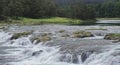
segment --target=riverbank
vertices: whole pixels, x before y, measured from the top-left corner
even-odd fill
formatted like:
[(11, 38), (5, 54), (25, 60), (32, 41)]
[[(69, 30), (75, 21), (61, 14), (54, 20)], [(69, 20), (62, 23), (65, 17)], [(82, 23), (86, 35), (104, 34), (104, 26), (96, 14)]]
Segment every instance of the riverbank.
[(12, 19), (5, 21), (1, 21), (0, 24), (12, 24), (25, 25), (37, 25), (50, 24), (59, 24), (72, 25), (88, 25), (95, 24), (96, 20), (88, 20), (74, 19), (70, 18), (58, 17), (44, 18), (38, 19), (26, 18), (20, 17), (19, 20), (15, 20), (13, 19), (12, 21)]

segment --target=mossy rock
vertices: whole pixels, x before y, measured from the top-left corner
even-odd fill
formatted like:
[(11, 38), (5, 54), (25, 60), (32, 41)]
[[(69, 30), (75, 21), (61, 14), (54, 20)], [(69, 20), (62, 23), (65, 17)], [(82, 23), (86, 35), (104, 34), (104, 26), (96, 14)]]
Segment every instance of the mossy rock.
[(59, 33), (63, 33), (67, 30), (60, 30), (58, 31)]
[(91, 32), (81, 31), (75, 31), (77, 32), (73, 32), (72, 34), (74, 38), (82, 38), (89, 37), (93, 37), (94, 36)]
[(111, 40), (119, 40), (120, 42), (120, 33), (111, 33), (107, 34), (104, 38), (104, 39)]
[(12, 38), (11, 36), (11, 41), (13, 39), (17, 39), (23, 36), (27, 36), (33, 33), (31, 32), (23, 32), (21, 33), (17, 33), (13, 34)]
[(41, 39), (41, 41), (46, 42), (51, 40), (51, 37), (49, 36), (42, 36)]
[(50, 36), (43, 36), (39, 37), (35, 37), (30, 39), (32, 43), (33, 42), (36, 40), (37, 42), (36, 43), (42, 42), (46, 42), (52, 40)]

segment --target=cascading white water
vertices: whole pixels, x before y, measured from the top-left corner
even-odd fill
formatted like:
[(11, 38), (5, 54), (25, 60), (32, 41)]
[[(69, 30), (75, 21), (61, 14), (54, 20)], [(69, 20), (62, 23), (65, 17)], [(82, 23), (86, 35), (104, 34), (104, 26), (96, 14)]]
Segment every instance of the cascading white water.
[(11, 38), (12, 34), (3, 32), (0, 32), (0, 43), (2, 43), (8, 41), (9, 38)]
[[(119, 45), (101, 53), (94, 53), (89, 56), (85, 62), (81, 62), (81, 55), (79, 55), (77, 56), (78, 60), (78, 63), (73, 63), (73, 61), (71, 61), (75, 58), (71, 55), (73, 54), (66, 53), (66, 54), (61, 54), (59, 50), (61, 48), (57, 47), (53, 47), (45, 46), (44, 43), (40, 43), (36, 45), (32, 43), (29, 39), (29, 37), (22, 37), (18, 39), (14, 40), (10, 40), (10, 37), (13, 35), (8, 33), (2, 32), (0, 32), (0, 44), (2, 41), (2, 43), (4, 42), (3, 46), (12, 46), (19, 47), (14, 49), (14, 48), (10, 50), (6, 50), (7, 53), (8, 51), (10, 55), (15, 55), (13, 54), (20, 56), (18, 57), (14, 60), (10, 62), (5, 62), (4, 65), (120, 65), (120, 45)], [(63, 55), (64, 55), (64, 58), (61, 58)], [(15, 51), (15, 50), (19, 50), (20, 51)], [(62, 59), (62, 61), (60, 60)], [(11, 42), (13, 43), (10, 43)]]

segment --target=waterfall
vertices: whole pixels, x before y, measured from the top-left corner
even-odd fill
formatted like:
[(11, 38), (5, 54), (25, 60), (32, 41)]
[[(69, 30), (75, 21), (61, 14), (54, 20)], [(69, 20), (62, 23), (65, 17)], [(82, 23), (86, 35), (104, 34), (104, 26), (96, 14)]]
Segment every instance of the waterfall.
[[(10, 37), (12, 37), (12, 34), (3, 32), (0, 32), (0, 43), (2, 43), (1, 47), (2, 46), (8, 46), (17, 47), (15, 48), (14, 48), (6, 50), (6, 52), (9, 52), (8, 56), (19, 56), (15, 58), (9, 62), (6, 62), (2, 64), (5, 65), (120, 65), (120, 45), (118, 45), (110, 49), (103, 52), (99, 53), (92, 52), (92, 53), (85, 52), (81, 54), (77, 54), (65, 53), (61, 53), (60, 48), (61, 47), (57, 47), (53, 46), (54, 47), (46, 46), (44, 43), (40, 42), (39, 44), (35, 44), (30, 41), (29, 37), (22, 37), (14, 40), (10, 40)], [(82, 58), (84, 58), (83, 62), (82, 59)], [(3, 55), (5, 56), (8, 54)]]

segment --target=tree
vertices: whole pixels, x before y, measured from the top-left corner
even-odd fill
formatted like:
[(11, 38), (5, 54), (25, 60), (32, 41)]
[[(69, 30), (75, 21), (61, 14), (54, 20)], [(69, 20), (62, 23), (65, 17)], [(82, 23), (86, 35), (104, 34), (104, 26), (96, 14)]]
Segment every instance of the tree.
[(86, 19), (94, 19), (95, 17), (95, 12), (93, 8), (91, 7), (80, 3), (80, 4), (73, 6), (72, 9), (73, 10), (72, 13), (73, 18)]
[(24, 12), (25, 16), (35, 18), (45, 17), (49, 17), (53, 15), (54, 15), (56, 7), (55, 4), (48, 0), (25, 0), (24, 5), (25, 12), (24, 10)]
[(1, 8), (4, 8), (2, 9), (2, 13), (6, 16), (17, 16), (15, 17), (19, 16), (23, 16), (22, 15), (24, 11), (22, 1), (24, 0), (4, 0), (3, 4), (5, 5)]

